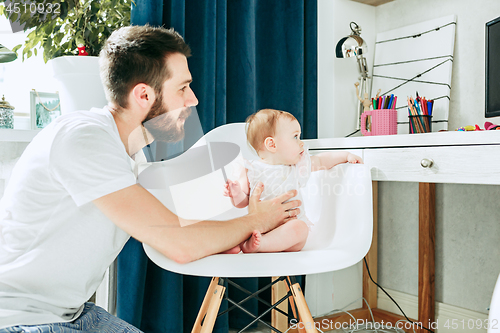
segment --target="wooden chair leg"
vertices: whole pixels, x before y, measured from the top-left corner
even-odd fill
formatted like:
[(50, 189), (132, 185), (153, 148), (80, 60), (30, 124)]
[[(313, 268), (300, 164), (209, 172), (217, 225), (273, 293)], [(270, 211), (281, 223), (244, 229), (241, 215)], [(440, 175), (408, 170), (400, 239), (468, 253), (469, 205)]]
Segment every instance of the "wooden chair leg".
[(198, 314), (194, 325), (191, 333), (199, 333), (212, 332), (225, 289), (224, 286), (219, 285), (220, 278), (216, 277), (213, 277), (203, 301)]
[[(289, 302), (292, 313), (294, 317), (297, 321), (297, 325), (300, 321), (300, 318), (295, 305), (294, 297), (293, 295), (289, 297)], [(291, 291), (290, 286), (292, 286), (292, 283), (289, 277), (287, 277), (287, 283), (285, 283), (285, 284), (287, 288), (287, 292)], [(298, 333), (305, 333), (305, 327), (298, 325), (297, 328)]]
[(299, 284), (295, 283), (295, 284), (291, 285), (290, 289), (292, 293), (297, 309), (298, 314), (300, 321), (303, 324), (298, 325), (300, 330), (300, 325), (304, 327), (306, 333), (319, 333), (316, 329), (315, 324)]
[[(271, 325), (277, 329), (283, 332), (287, 330), (289, 326), (288, 317), (277, 311), (272, 309), (271, 316)], [(274, 304), (287, 294), (288, 290), (286, 281), (281, 281), (273, 285), (271, 289), (271, 304)], [(288, 314), (288, 300), (284, 300), (277, 308)], [(273, 282), (280, 277), (273, 277), (272, 280)]]
[(225, 287), (220, 284), (216, 286), (211, 299), (204, 322), (203, 323), (200, 333), (212, 333), (213, 329), (222, 300), (225, 291)]

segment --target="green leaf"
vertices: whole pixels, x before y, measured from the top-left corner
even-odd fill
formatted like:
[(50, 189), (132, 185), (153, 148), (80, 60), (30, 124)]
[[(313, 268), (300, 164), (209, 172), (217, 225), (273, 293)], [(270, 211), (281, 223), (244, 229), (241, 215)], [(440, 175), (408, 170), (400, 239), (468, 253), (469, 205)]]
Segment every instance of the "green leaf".
[(81, 45), (85, 45), (85, 41), (83, 37), (81, 35), (77, 37), (76, 36), (75, 41), (77, 46)]
[(64, 34), (60, 32), (58, 33), (54, 36), (54, 44), (59, 45), (60, 45), (62, 40), (64, 36)]
[(12, 51), (16, 53), (17, 55), (17, 51), (22, 47), (22, 44), (20, 44), (16, 45), (13, 49), (12, 47)]
[(45, 34), (49, 35), (52, 34), (53, 30), (53, 26), (50, 24), (49, 24), (45, 26), (44, 29)]
[(52, 38), (49, 36), (48, 36), (45, 41), (44, 44), (44, 48), (50, 48), (52, 45)]
[(88, 40), (92, 30), (88, 29), (86, 31), (85, 29), (84, 35), (84, 39), (87, 40)]

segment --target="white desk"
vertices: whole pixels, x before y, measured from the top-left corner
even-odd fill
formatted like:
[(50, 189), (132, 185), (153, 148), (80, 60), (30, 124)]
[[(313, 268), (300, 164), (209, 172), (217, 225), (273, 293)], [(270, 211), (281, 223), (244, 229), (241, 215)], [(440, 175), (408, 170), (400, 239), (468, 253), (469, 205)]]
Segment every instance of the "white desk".
[[(451, 132), (365, 137), (306, 140), (312, 153), (329, 150), (356, 150), (364, 159), (365, 163), (372, 167), (372, 176), (374, 181), (402, 181), (443, 183), (500, 184), (500, 131), (456, 132)], [(432, 159), (434, 163), (431, 167), (426, 168), (421, 166), (422, 159)]]
[[(492, 184), (500, 185), (500, 131), (456, 132), (456, 131), (419, 134), (306, 140), (312, 154), (334, 150), (349, 150), (363, 157), (365, 164), (371, 166), (374, 183), (374, 235), (372, 247), (367, 256), (372, 276), (376, 281), (377, 253), (377, 181), (400, 181), (419, 182), (419, 286), (418, 290), (419, 304), (419, 322), (426, 323), (435, 321), (435, 288), (434, 284), (435, 266), (435, 183)], [(363, 285), (363, 294), (379, 319), (394, 322), (401, 318), (377, 309), (377, 288), (370, 282), (364, 268)], [(362, 319), (366, 314), (366, 309), (359, 309), (358, 316)]]

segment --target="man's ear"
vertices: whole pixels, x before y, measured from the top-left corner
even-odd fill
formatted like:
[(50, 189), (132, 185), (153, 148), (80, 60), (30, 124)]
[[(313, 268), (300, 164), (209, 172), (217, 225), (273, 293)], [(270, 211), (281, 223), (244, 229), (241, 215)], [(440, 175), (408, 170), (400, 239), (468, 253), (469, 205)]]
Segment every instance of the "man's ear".
[(276, 143), (273, 137), (267, 137), (264, 142), (264, 145), (267, 150), (273, 153), (277, 152), (276, 151)]
[(153, 89), (148, 85), (143, 83), (140, 83), (133, 87), (133, 88), (130, 95), (134, 102), (142, 108), (148, 109), (148, 111), (153, 104), (156, 98), (156, 96)]

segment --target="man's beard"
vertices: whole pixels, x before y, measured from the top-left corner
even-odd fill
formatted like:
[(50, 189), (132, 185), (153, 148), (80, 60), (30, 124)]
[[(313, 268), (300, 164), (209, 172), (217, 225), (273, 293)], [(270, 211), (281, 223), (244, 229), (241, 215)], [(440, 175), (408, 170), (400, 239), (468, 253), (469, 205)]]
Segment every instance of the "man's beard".
[[(149, 131), (156, 141), (169, 142), (177, 142), (184, 138), (185, 133), (184, 128), (185, 121), (191, 113), (191, 109), (188, 107), (171, 111), (164, 105), (162, 97), (160, 93), (158, 98), (155, 101), (150, 111), (143, 122), (144, 127)], [(183, 119), (184, 122), (178, 123), (179, 119)]]

